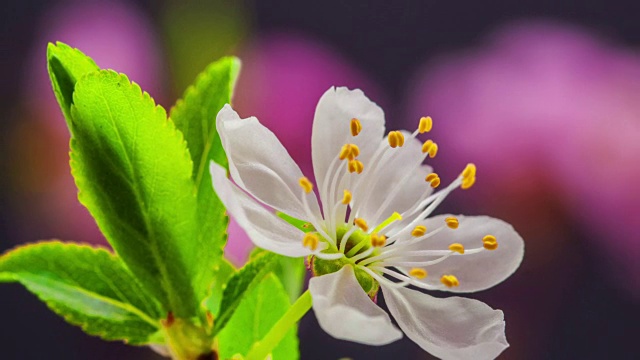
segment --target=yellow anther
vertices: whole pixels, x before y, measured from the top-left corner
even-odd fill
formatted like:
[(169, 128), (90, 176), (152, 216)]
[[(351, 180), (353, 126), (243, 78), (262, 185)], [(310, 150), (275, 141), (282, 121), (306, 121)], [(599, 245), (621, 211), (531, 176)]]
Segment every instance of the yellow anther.
[(346, 205), (350, 203), (352, 198), (352, 193), (347, 190), (345, 188), (343, 197), (342, 202), (342, 204)]
[(342, 160), (346, 159), (353, 160), (360, 154), (360, 151), (358, 146), (354, 144), (345, 144), (341, 149), (340, 153), (339, 154), (339, 159)]
[(390, 131), (388, 135), (388, 140), (389, 144), (392, 148), (401, 147), (404, 145), (404, 135), (399, 131)]
[(441, 278), (441, 283), (450, 288), (453, 287), (459, 286), (459, 282), (456, 276), (452, 275), (443, 275)]
[(360, 122), (357, 118), (353, 118), (351, 119), (350, 128), (352, 136), (356, 136), (361, 132), (362, 128), (362, 126)]
[(440, 184), (440, 180), (439, 176), (435, 173), (430, 173), (425, 179), (425, 181), (429, 182), (432, 188), (435, 188), (439, 186)]
[(418, 279), (422, 279), (426, 278), (428, 274), (426, 270), (421, 268), (412, 268), (409, 272), (409, 274), (410, 276)]
[(463, 245), (459, 243), (454, 243), (449, 246), (449, 250), (460, 253), (460, 254), (464, 254), (464, 252), (465, 250)]
[(366, 232), (368, 230), (368, 226), (366, 221), (364, 219), (360, 218), (356, 218), (354, 221), (354, 224), (361, 229), (361, 230)]
[(374, 247), (381, 247), (385, 245), (386, 243), (386, 236), (382, 235), (378, 235), (377, 233), (372, 233), (371, 236), (371, 245)]
[(313, 189), (313, 184), (305, 177), (303, 177), (299, 179), (299, 184), (303, 189), (306, 193), (310, 193)]
[(465, 168), (461, 174), (464, 179), (470, 178), (471, 177), (475, 177), (476, 173), (476, 167), (473, 163), (469, 163)]
[(411, 235), (415, 237), (420, 237), (422, 236), (426, 233), (427, 229), (426, 227), (422, 225), (419, 225), (415, 227), (412, 232)]
[(355, 144), (351, 144), (351, 151), (349, 159), (352, 160), (359, 156), (360, 152), (359, 147)]
[(427, 140), (424, 144), (423, 142), (422, 151), (424, 153), (428, 153), (431, 158), (433, 158), (437, 152), (438, 147), (436, 143), (431, 140)]
[(438, 145), (435, 143), (433, 143), (433, 144), (430, 148), (428, 152), (430, 158), (434, 158), (436, 155), (438, 151)]
[(314, 251), (318, 248), (319, 238), (317, 234), (309, 232), (304, 235), (302, 242), (304, 247), (306, 247)]
[(488, 250), (495, 250), (498, 248), (498, 244), (495, 236), (491, 235), (487, 235), (482, 239), (483, 243), (483, 247)]
[(459, 225), (459, 222), (457, 218), (452, 216), (453, 217), (449, 217), (445, 218), (445, 222), (448, 227), (452, 229), (457, 229)]
[(419, 133), (423, 133), (431, 131), (433, 125), (433, 121), (431, 117), (427, 116), (428, 117), (423, 117), (420, 119), (419, 126)]
[(476, 178), (475, 176), (471, 176), (473, 177), (464, 178), (461, 185), (461, 189), (465, 190), (471, 188), (474, 184), (476, 180)]
[(351, 148), (350, 144), (345, 144), (341, 149), (339, 155), (339, 159), (342, 160), (346, 159), (350, 154), (351, 152)]
[(359, 174), (362, 173), (362, 172), (364, 168), (363, 163), (358, 160), (350, 160), (348, 164), (348, 170), (350, 173), (354, 173), (355, 172)]

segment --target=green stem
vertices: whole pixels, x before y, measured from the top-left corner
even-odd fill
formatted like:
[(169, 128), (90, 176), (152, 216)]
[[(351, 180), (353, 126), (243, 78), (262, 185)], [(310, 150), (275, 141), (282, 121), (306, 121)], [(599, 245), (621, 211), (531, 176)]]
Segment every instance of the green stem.
[(303, 293), (289, 309), (260, 341), (254, 343), (246, 357), (246, 360), (264, 360), (273, 350), (292, 327), (311, 309), (312, 303), (312, 298), (309, 289)]

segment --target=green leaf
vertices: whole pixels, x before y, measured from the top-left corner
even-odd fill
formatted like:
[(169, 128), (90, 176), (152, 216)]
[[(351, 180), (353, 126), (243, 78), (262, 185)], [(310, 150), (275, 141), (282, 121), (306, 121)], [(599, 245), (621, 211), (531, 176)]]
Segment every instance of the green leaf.
[(18, 281), (47, 304), (49, 308), (72, 324), (81, 326), (88, 334), (99, 336), (106, 340), (121, 340), (136, 345), (149, 343), (156, 332), (160, 330), (160, 322), (156, 320), (161, 317), (159, 305), (140, 285), (119, 258), (105, 250), (82, 245), (52, 241), (29, 245), (12, 250), (0, 257), (0, 281), (9, 282)]
[(244, 295), (251, 291), (271, 270), (275, 264), (275, 254), (271, 253), (265, 253), (255, 257), (252, 261), (248, 263), (230, 278), (224, 290), (222, 299), (220, 303), (220, 308), (219, 315), (215, 320), (213, 333), (216, 334), (223, 329), (237, 308)]
[(195, 237), (195, 221), (196, 199), (193, 193), (192, 163), (182, 135), (167, 118), (164, 108), (155, 105), (153, 99), (136, 84), (130, 83), (126, 76), (104, 70), (88, 74), (77, 82), (73, 96), (74, 100), (71, 111), (74, 136), (71, 142), (71, 168), (79, 193), (79, 199), (89, 210), (107, 239), (129, 268), (149, 291), (161, 301), (165, 311), (172, 311), (176, 317), (189, 318), (197, 315), (200, 301), (191, 280), (198, 278), (198, 269), (193, 262), (201, 248)]
[(218, 318), (221, 303), (225, 289), (229, 280), (237, 271), (233, 265), (225, 259), (214, 266), (214, 277), (215, 279), (212, 283), (210, 288), (208, 297), (204, 301), (204, 306), (207, 310), (214, 318)]
[(69, 127), (71, 120), (70, 110), (74, 100), (72, 96), (76, 82), (84, 75), (99, 70), (99, 68), (92, 59), (85, 55), (79, 50), (60, 42), (55, 43), (57, 44), (49, 43), (47, 49), (47, 56), (48, 70), (54, 92)]
[[(238, 354), (246, 356), (254, 343), (261, 340), (284, 314), (286, 313), (290, 306), (288, 295), (274, 274), (268, 274), (260, 284), (244, 297), (237, 309), (225, 328), (219, 333), (219, 357), (223, 359), (229, 359)], [(271, 358), (277, 360), (299, 359), (298, 342), (295, 326), (287, 333), (283, 339), (273, 350)]]
[[(304, 283), (306, 272), (305, 258), (293, 258), (277, 254), (273, 254), (274, 262), (273, 272), (279, 279), (289, 296), (291, 302), (294, 302), (300, 295), (304, 287)], [(250, 260), (268, 251), (260, 248), (255, 248), (250, 255)]]
[(240, 67), (240, 62), (237, 58), (227, 57), (211, 64), (197, 78), (194, 85), (188, 88), (183, 97), (172, 109), (170, 115), (177, 129), (183, 133), (194, 165), (192, 175), (197, 196), (198, 237), (197, 242), (202, 244), (198, 257), (193, 259), (194, 267), (204, 269), (199, 274), (200, 278), (193, 280), (200, 298), (204, 298), (206, 292), (213, 280), (212, 266), (222, 260), (223, 250), (227, 238), (226, 231), (228, 220), (224, 207), (213, 191), (209, 170), (209, 164), (212, 160), (227, 167), (227, 159), (216, 130), (216, 115), (225, 104), (230, 103), (233, 90)]

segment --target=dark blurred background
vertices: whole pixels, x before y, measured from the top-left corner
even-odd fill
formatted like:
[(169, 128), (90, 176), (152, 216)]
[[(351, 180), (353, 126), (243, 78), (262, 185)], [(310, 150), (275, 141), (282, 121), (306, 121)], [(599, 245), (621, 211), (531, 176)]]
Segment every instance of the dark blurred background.
[[(472, 190), (455, 192), (438, 212), (491, 215), (512, 223), (526, 241), (523, 266), (503, 284), (472, 296), (506, 312), (508, 348), (501, 359), (637, 359), (640, 287), (640, 190), (640, 4), (636, 1), (434, 1), (430, 0), (362, 1), (168, 1), (137, 0), (104, 1), (5, 1), (2, 13), (2, 92), (3, 126), (0, 151), (0, 251), (4, 251), (24, 242), (55, 238), (106, 245), (87, 211), (78, 203), (68, 166), (68, 133), (48, 82), (45, 57), (47, 42), (60, 40), (80, 49), (102, 66), (126, 73), (161, 104), (168, 108), (207, 64), (221, 56), (235, 53), (243, 59), (243, 69), (234, 101), (242, 116), (255, 115), (281, 138), (306, 173), (310, 175), (310, 131), (314, 108), (319, 96), (332, 84), (359, 88), (384, 108), (389, 129), (414, 128), (421, 115), (431, 115), (436, 123), (432, 135), (442, 149), (433, 164), (445, 182), (452, 180), (468, 161), (478, 164), (478, 181)], [(158, 359), (150, 350), (100, 341), (65, 323), (19, 285), (0, 286), (0, 359)], [(321, 331), (310, 313), (300, 326), (302, 358), (429, 359), (429, 355), (407, 339), (382, 347), (368, 347), (336, 340)], [(232, 224), (228, 256), (240, 265), (251, 247), (239, 228)]]

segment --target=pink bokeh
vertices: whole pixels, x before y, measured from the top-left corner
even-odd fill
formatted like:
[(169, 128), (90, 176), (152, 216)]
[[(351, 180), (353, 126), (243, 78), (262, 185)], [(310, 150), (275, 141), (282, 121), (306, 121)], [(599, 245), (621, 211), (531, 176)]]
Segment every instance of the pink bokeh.
[[(439, 156), (439, 167), (449, 178), (454, 177), (467, 161), (478, 164), (478, 186), (471, 193), (478, 202), (494, 205), (497, 193), (529, 192), (539, 197), (542, 191), (567, 208), (571, 218), (592, 238), (605, 263), (616, 264), (610, 267), (612, 277), (620, 280), (620, 287), (639, 289), (640, 269), (636, 260), (640, 255), (640, 192), (636, 189), (640, 176), (640, 55), (617, 47), (578, 28), (546, 22), (525, 22), (511, 25), (494, 34), (485, 46), (439, 59), (421, 71), (412, 89), (409, 104), (410, 119), (418, 117), (427, 108), (436, 121), (432, 136), (445, 147)], [(523, 211), (535, 204), (522, 203), (519, 208)], [(545, 204), (540, 204), (539, 214), (543, 212)]]
[(53, 93), (46, 66), (47, 43), (60, 41), (79, 49), (95, 60), (99, 67), (125, 73), (135, 82), (157, 99), (162, 99), (161, 55), (153, 26), (147, 16), (129, 3), (118, 1), (70, 1), (51, 8), (37, 26), (39, 35), (25, 65), (25, 75), (22, 101), (23, 117), (14, 133), (14, 151), (22, 152), (25, 161), (16, 164), (12, 172), (16, 193), (22, 194), (23, 203), (31, 204), (25, 217), (23, 233), (28, 240), (32, 241), (43, 236), (74, 241), (107, 244), (88, 212), (77, 200), (77, 190), (69, 169), (69, 134), (64, 118)]

